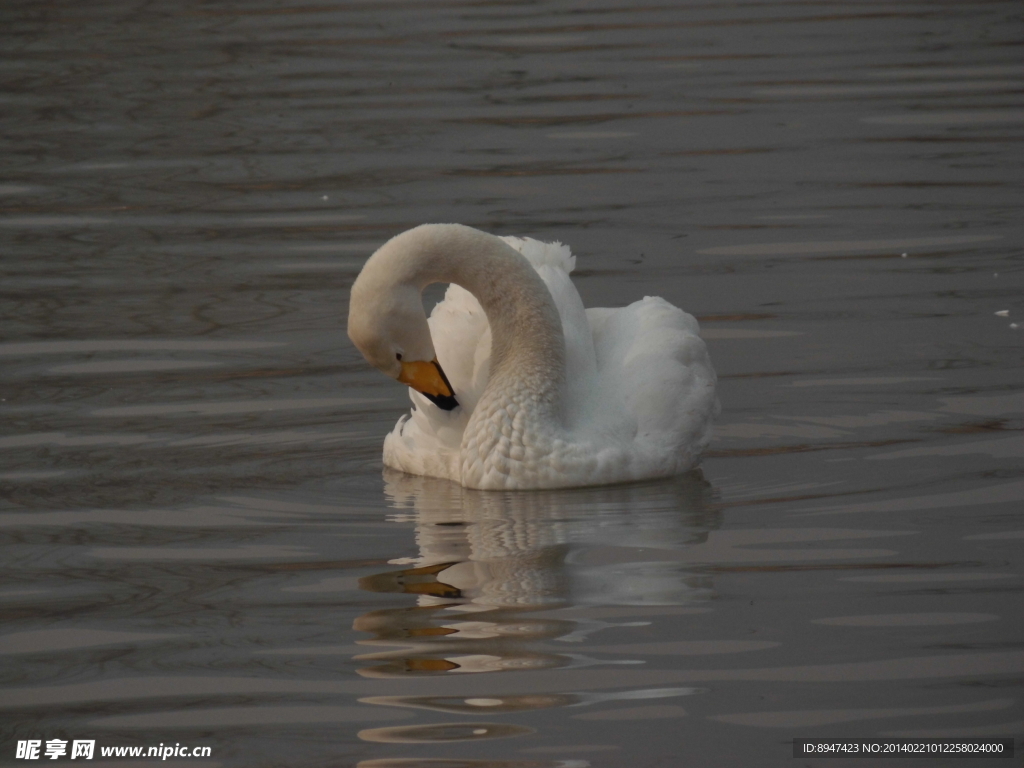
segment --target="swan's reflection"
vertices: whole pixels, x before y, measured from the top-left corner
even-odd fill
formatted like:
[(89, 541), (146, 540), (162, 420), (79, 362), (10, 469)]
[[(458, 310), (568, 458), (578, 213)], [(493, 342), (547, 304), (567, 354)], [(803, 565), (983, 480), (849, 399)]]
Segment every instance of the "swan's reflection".
[[(374, 635), (360, 644), (393, 647), (356, 658), (372, 663), (359, 671), (366, 676), (399, 676), (412, 673), (464, 673), (642, 663), (632, 659), (598, 660), (549, 642), (572, 643), (606, 627), (639, 626), (648, 622), (609, 622), (588, 614), (588, 607), (679, 605), (705, 600), (710, 592), (707, 577), (683, 570), (678, 562), (651, 562), (650, 550), (675, 550), (705, 541), (708, 530), (717, 527), (718, 514), (710, 503), (710, 486), (698, 472), (663, 482), (586, 489), (511, 493), (469, 490), (450, 482), (387, 471), (385, 492), (397, 512), (394, 519), (415, 521), (419, 557), (391, 561), (406, 568), (361, 579), (362, 589), (416, 595), (416, 606), (370, 612), (356, 620), (354, 628)], [(643, 562), (629, 562), (628, 550), (644, 550)], [(586, 566), (575, 564), (584, 551)], [(603, 552), (614, 553), (601, 566)]]

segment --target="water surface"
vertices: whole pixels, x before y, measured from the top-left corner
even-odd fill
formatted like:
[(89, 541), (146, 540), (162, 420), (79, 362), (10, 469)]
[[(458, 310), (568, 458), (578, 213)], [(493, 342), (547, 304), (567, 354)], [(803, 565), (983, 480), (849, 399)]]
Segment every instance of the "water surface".
[[(631, 5), (611, 2), (101, 3), (7, 3), (0, 12), (0, 245), (0, 528), (4, 543), (0, 765), (14, 765), (18, 739), (96, 739), (99, 745), (206, 744), (212, 753), (191, 766), (541, 767), (792, 765), (792, 738), (968, 736), (1024, 737), (1024, 422), (1021, 186), (1024, 72), (1019, 4), (771, 2)], [(364, 259), (389, 236), (425, 221), (458, 221), (497, 233), (563, 240), (579, 255), (576, 283), (587, 305), (619, 306), (654, 293), (698, 315), (718, 373), (724, 413), (701, 470), (673, 480), (602, 489), (501, 495), (381, 471), (381, 440), (408, 404), (404, 391), (369, 368), (344, 337), (348, 290)]]

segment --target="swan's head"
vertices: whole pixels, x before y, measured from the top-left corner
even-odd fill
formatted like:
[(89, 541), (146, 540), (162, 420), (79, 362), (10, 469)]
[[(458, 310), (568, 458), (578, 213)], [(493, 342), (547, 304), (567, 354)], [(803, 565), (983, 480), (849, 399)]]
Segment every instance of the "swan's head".
[(458, 404), (447, 378), (437, 361), (419, 290), (414, 285), (399, 285), (374, 279), (374, 272), (365, 268), (352, 287), (348, 325), (348, 336), (369, 363), (387, 375), (415, 389), (444, 410), (453, 410)]

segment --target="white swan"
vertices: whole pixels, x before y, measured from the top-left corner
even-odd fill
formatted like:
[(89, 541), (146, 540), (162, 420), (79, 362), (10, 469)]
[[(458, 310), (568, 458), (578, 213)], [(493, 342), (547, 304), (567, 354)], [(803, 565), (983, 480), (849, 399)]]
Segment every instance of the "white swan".
[[(386, 242), (366, 263), (352, 288), (347, 333), (370, 364), (410, 386), (414, 408), (384, 440), (384, 464), (412, 474), (446, 478), (477, 489), (529, 489), (598, 485), (675, 475), (694, 467), (710, 438), (712, 419), (717, 412), (716, 377), (694, 318), (660, 298), (647, 297), (622, 309), (585, 309), (568, 275), (576, 263), (567, 246), (528, 239), (500, 238), (459, 224), (430, 224), (411, 229)], [(420, 296), (424, 286), (438, 282), (452, 284), (427, 321)]]

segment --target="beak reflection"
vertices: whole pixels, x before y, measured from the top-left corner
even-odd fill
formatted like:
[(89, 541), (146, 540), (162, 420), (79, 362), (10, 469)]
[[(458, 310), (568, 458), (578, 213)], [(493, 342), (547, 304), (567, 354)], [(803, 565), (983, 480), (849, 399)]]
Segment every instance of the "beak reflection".
[(418, 391), (443, 410), (450, 411), (459, 405), (449, 381), (436, 359), (429, 361), (402, 361), (401, 370), (398, 380)]

